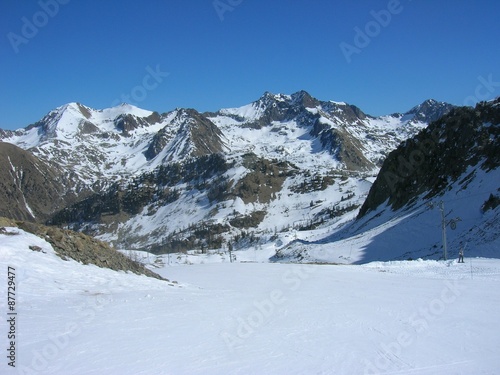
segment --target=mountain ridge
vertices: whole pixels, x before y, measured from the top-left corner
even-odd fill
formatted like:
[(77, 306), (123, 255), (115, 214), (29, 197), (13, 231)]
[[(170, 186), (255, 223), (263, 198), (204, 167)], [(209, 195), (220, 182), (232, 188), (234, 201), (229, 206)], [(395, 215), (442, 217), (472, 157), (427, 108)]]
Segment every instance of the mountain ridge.
[[(196, 110), (180, 109), (161, 114), (145, 110), (126, 104), (102, 110), (96, 110), (79, 103), (69, 103), (51, 111), (39, 121), (24, 128), (13, 131), (0, 130), (0, 139), (28, 150), (45, 160), (56, 159), (58, 154), (65, 150), (59, 160), (74, 168), (80, 165), (82, 170), (77, 170), (83, 183), (89, 184), (89, 180), (108, 178), (114, 174), (130, 175), (136, 169), (139, 173), (156, 167), (161, 161), (152, 161), (180, 129), (173, 129), (177, 113), (188, 113), (201, 128), (210, 129), (214, 138), (202, 147), (202, 142), (198, 142), (198, 147), (191, 149), (187, 148), (184, 157), (189, 156), (199, 148), (205, 148), (205, 152), (222, 151), (224, 143), (220, 133), (209, 123), (220, 120), (216, 127), (221, 127), (220, 119), (226, 121), (236, 118), (234, 125), (245, 127), (257, 127), (268, 126), (275, 122), (286, 122), (296, 118), (305, 126), (316, 126), (313, 136), (320, 137), (323, 147), (335, 147), (338, 137), (342, 138), (342, 134), (328, 134), (331, 128), (355, 124), (368, 125), (365, 130), (372, 131), (373, 124), (358, 123), (367, 119), (377, 119), (388, 124), (395, 121), (393, 116), (368, 117), (357, 107), (341, 102), (321, 102), (303, 90), (291, 95), (265, 93), (256, 101), (238, 108), (223, 109), (215, 113), (199, 114)], [(109, 159), (100, 149), (108, 148), (108, 154), (125, 154), (111, 161), (114, 167), (102, 162)], [(354, 166), (369, 168), (380, 162), (376, 158)], [(91, 165), (99, 172), (93, 176), (86, 166)], [(390, 146), (394, 145), (411, 134), (403, 134)], [(396, 120), (396, 127), (405, 121), (399, 121), (404, 115)], [(340, 150), (332, 149), (331, 152), (340, 156)], [(178, 144), (190, 144), (185, 140), (178, 140)], [(74, 155), (75, 147), (81, 151), (78, 156)], [(78, 140), (76, 145), (70, 143), (74, 139)], [(51, 147), (51, 143), (57, 143), (56, 147)], [(171, 152), (170, 159), (176, 158)], [(125, 168), (117, 168), (123, 163)], [(161, 130), (163, 133), (154, 138)], [(380, 134), (376, 134), (371, 137), (376, 138)], [(343, 156), (350, 163), (349, 157)], [(336, 112), (342, 115), (333, 116)], [(96, 143), (101, 147), (93, 147)], [(135, 157), (130, 161), (132, 153)], [(141, 149), (137, 150), (139, 142)], [(177, 122), (178, 127), (183, 125)], [(378, 159), (384, 156), (379, 154)]]
[(0, 132), (0, 139), (22, 147), (43, 161), (52, 163), (72, 174), (71, 192), (79, 197), (74, 204), (53, 212), (49, 222), (90, 233), (119, 247), (135, 249), (155, 249), (158, 253), (180, 249), (228, 247), (243, 248), (257, 242), (272, 241), (274, 236), (298, 228), (312, 228), (339, 220), (343, 215), (354, 213), (362, 203), (372, 180), (389, 151), (427, 126), (427, 122), (419, 120), (432, 117), (434, 106), (438, 112), (451, 105), (429, 101), (413, 108), (413, 113), (374, 117), (366, 114), (358, 107), (342, 102), (317, 100), (304, 90), (289, 95), (265, 93), (257, 100), (241, 107), (222, 109), (216, 112), (200, 113), (194, 109), (177, 109), (162, 114), (127, 105), (101, 110), (96, 110), (79, 103), (69, 103), (52, 111), (37, 123), (15, 132)]

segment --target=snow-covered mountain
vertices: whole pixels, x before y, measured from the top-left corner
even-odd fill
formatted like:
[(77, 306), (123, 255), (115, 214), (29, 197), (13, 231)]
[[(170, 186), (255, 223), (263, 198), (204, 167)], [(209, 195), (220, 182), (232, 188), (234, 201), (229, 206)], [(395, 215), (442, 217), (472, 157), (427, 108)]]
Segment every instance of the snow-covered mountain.
[[(404, 142), (387, 157), (360, 210), (357, 220), (328, 233), (312, 235), (305, 241), (296, 241), (278, 252), (276, 259), (321, 262), (362, 263), (376, 260), (457, 257), (461, 247), (471, 256), (500, 257), (500, 98), (486, 103), (480, 103), (474, 108), (458, 107), (432, 124), (414, 137)], [(446, 230), (446, 250), (444, 246), (442, 214)]]
[(3, 141), (15, 144), (31, 152), (40, 159), (50, 161), (75, 172), (81, 188), (100, 188), (112, 181), (125, 180), (131, 176), (153, 169), (161, 164), (172, 160), (181, 161), (189, 157), (208, 153), (221, 152), (223, 148), (219, 130), (194, 110), (179, 109), (162, 115), (126, 104), (103, 110), (95, 110), (77, 103), (69, 103), (52, 111), (41, 120), (27, 128), (12, 132), (3, 132), (0, 137)]
[(255, 241), (269, 241), (282, 231), (288, 231), (292, 228), (311, 228), (338, 221), (346, 212), (355, 211), (363, 202), (372, 181), (389, 152), (427, 126), (426, 119), (435, 119), (453, 106), (429, 100), (405, 113), (377, 117), (369, 116), (356, 107), (343, 102), (323, 101), (314, 98), (304, 91), (289, 95), (266, 93), (256, 101), (245, 106), (201, 114), (193, 109), (179, 109), (162, 114), (127, 105), (97, 111), (76, 102), (55, 109), (37, 123), (16, 131), (0, 131), (0, 139), (23, 148), (41, 160), (58, 166), (72, 176), (71, 193), (80, 196), (79, 202), (55, 213), (50, 223), (70, 226), (99, 236), (120, 247), (153, 249), (159, 251), (227, 246), (244, 247)]
[(285, 158), (295, 164), (304, 166), (313, 164), (319, 153), (327, 152), (324, 162), (331, 168), (353, 170), (369, 170), (378, 167), (389, 151), (393, 149), (402, 141), (414, 135), (430, 122), (422, 119), (432, 120), (454, 107), (445, 103), (429, 100), (405, 113), (374, 117), (364, 114), (359, 108), (342, 102), (320, 101), (312, 97), (304, 90), (291, 95), (265, 93), (259, 100), (239, 108), (224, 109), (214, 114), (208, 114), (210, 119), (219, 126), (229, 139), (228, 143), (232, 150), (251, 151), (260, 156)]
[[(252, 152), (267, 158), (279, 157), (285, 159), (294, 158), (297, 150), (301, 154), (314, 154), (329, 151), (335, 158), (328, 157), (329, 165), (341, 168), (369, 169), (379, 162), (403, 140), (415, 134), (431, 120), (452, 109), (451, 105), (429, 100), (405, 113), (374, 118), (364, 114), (359, 108), (345, 103), (320, 101), (302, 91), (291, 95), (265, 93), (260, 99), (244, 107), (220, 110), (216, 113), (201, 114), (192, 109), (178, 109), (161, 115), (126, 104), (103, 110), (96, 110), (77, 103), (70, 103), (53, 110), (37, 123), (16, 131), (0, 131), (0, 140), (11, 143), (29, 151), (43, 160), (49, 160), (74, 170), (83, 182), (90, 186), (98, 180), (113, 180), (139, 174), (152, 169), (165, 162), (181, 161), (189, 157), (220, 152)], [(302, 158), (298, 157), (296, 162), (301, 163)]]

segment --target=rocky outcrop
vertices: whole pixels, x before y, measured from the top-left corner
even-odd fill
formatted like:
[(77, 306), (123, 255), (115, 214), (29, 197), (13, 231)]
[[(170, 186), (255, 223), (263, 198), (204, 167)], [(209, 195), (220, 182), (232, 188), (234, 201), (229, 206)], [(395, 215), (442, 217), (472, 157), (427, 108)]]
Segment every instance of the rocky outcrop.
[(313, 125), (310, 133), (311, 135), (320, 139), (323, 148), (327, 150), (338, 160), (344, 164), (347, 170), (368, 170), (372, 169), (376, 166), (364, 156), (362, 143), (350, 134), (344, 128), (335, 128), (323, 123), (322, 124), (319, 119)]
[(123, 136), (129, 136), (129, 133), (136, 129), (149, 126), (160, 121), (162, 117), (156, 112), (147, 117), (142, 118), (134, 115), (128, 114), (124, 114), (117, 116), (114, 120), (115, 127), (120, 131)]
[(214, 154), (222, 152), (225, 149), (223, 141), (224, 136), (219, 128), (215, 124), (195, 110), (189, 109), (185, 111), (191, 119), (190, 134), (190, 138), (194, 146), (193, 156), (200, 156)]
[(15, 221), (11, 219), (4, 218), (0, 218), (0, 227), (17, 227), (25, 231), (33, 234), (49, 242), (58, 255), (64, 260), (70, 258), (79, 262), (85, 265), (92, 264), (102, 268), (108, 268), (117, 271), (133, 272), (133, 273), (164, 280), (162, 277), (147, 269), (141, 264), (130, 259), (123, 254), (113, 249), (107, 244), (84, 234), (55, 227), (51, 227), (24, 221)]

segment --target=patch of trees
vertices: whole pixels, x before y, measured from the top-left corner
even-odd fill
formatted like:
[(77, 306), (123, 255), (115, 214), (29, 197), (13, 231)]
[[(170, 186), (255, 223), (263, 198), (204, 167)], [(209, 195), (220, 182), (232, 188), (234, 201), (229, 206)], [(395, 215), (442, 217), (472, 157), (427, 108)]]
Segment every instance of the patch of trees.
[[(180, 195), (180, 190), (174, 187), (181, 182), (188, 183), (199, 190), (209, 189), (209, 199), (215, 200), (223, 197), (228, 183), (223, 175), (231, 166), (221, 154), (211, 154), (191, 159), (184, 163), (173, 163), (162, 165), (153, 171), (132, 178), (126, 186), (120, 186), (117, 182), (101, 193), (96, 193), (54, 214), (48, 223), (54, 225), (64, 225), (72, 223), (100, 222), (103, 216), (117, 215), (123, 213), (130, 215), (137, 215), (149, 204), (153, 203), (157, 206), (163, 206), (179, 199)], [(218, 175), (214, 183), (209, 185), (210, 179)]]
[(483, 213), (491, 209), (492, 210), (494, 210), (496, 207), (500, 205), (500, 197), (496, 195), (490, 194), (489, 198), (484, 203), (481, 208), (481, 210)]
[(236, 228), (254, 228), (258, 226), (262, 221), (266, 215), (266, 211), (255, 211), (250, 214), (245, 216), (241, 215), (234, 218), (229, 221), (232, 226)]
[(311, 178), (305, 179), (299, 184), (291, 187), (290, 190), (295, 193), (303, 194), (308, 193), (315, 191), (320, 191), (324, 190), (329, 186), (333, 185), (336, 182), (332, 176), (323, 176), (316, 174)]
[(199, 249), (203, 252), (213, 249), (220, 249), (223, 245), (225, 241), (221, 235), (231, 229), (227, 224), (213, 223), (205, 223), (200, 223), (192, 224), (186, 228), (178, 231), (175, 231), (163, 239), (159, 244), (152, 246), (149, 250), (154, 253), (161, 254), (179, 252), (185, 252), (188, 250)]

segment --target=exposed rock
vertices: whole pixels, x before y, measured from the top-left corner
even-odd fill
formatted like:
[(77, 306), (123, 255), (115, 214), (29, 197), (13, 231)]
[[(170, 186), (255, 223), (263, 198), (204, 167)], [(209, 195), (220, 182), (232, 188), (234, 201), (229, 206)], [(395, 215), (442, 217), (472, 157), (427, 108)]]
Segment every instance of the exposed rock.
[(100, 131), (96, 125), (89, 121), (82, 121), (79, 126), (80, 132), (80, 134), (85, 134), (83, 135), (97, 133)]
[(374, 164), (365, 157), (363, 151), (363, 147), (360, 141), (341, 128), (331, 128), (329, 125), (322, 123), (317, 119), (312, 128), (311, 135), (319, 138), (324, 148), (328, 150), (331, 154), (345, 165), (347, 170), (369, 170), (375, 168)]
[(166, 153), (168, 162), (173, 155), (180, 155), (183, 157), (187, 157), (207, 155), (221, 152), (225, 150), (223, 139), (223, 135), (220, 129), (208, 119), (194, 109), (179, 109), (172, 122), (179, 125), (178, 130), (174, 133), (170, 124), (161, 129), (153, 138), (148, 148), (145, 152), (146, 160), (151, 160), (158, 156), (165, 148), (169, 148)]
[(285, 162), (272, 161), (260, 158), (253, 154), (245, 154), (243, 163), (250, 172), (243, 177), (234, 187), (228, 191), (227, 197), (240, 197), (246, 203), (267, 203), (271, 201), (274, 195), (280, 191), (285, 180), (291, 170), (290, 166)]
[[(60, 257), (65, 260), (69, 258), (73, 259), (84, 264), (93, 264), (99, 267), (120, 271), (132, 272), (136, 274), (140, 274), (159, 279), (163, 279), (162, 277), (147, 269), (141, 264), (130, 259), (121, 253), (113, 249), (107, 244), (84, 234), (58, 228), (22, 221), (13, 221), (9, 219), (0, 218), (0, 224), (7, 222), (12, 226), (15, 226), (25, 231), (33, 234), (49, 242)], [(42, 249), (37, 246), (30, 246), (29, 248), (34, 251), (39, 251)]]
[(30, 245), (29, 248), (30, 250), (38, 252), (42, 251), (42, 248), (40, 246), (34, 245)]
[(145, 127), (151, 125), (150, 121), (156, 117), (141, 118), (130, 114), (123, 114), (115, 118), (114, 122), (117, 129), (121, 131), (123, 136), (128, 136), (130, 132), (136, 129), (141, 127)]

